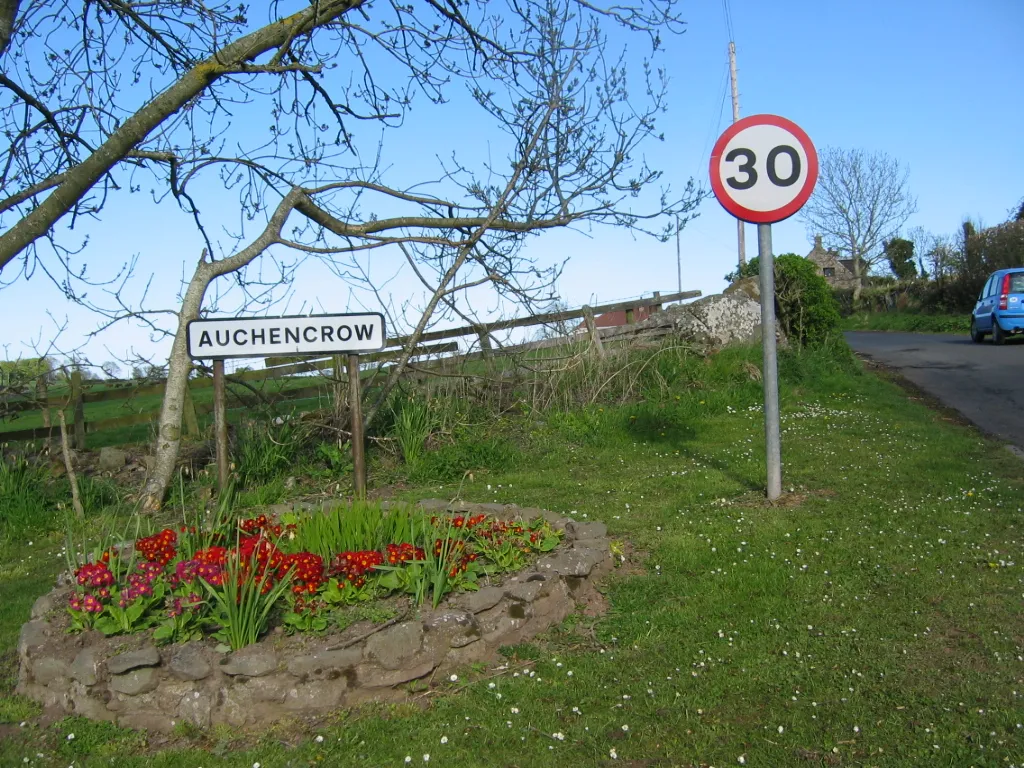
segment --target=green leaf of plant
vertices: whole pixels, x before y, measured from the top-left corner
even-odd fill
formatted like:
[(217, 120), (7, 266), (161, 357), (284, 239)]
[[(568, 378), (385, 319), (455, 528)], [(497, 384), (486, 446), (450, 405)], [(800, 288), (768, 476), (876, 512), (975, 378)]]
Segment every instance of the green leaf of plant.
[(121, 630), (120, 624), (112, 618), (108, 616), (102, 616), (95, 622), (95, 628), (108, 636), (118, 634)]

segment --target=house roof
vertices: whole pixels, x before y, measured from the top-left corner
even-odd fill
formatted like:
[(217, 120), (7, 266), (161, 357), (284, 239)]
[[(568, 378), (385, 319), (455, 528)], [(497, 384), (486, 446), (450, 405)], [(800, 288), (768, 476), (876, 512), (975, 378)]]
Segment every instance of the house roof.
[[(626, 315), (626, 311), (616, 311), (595, 315), (595, 325), (599, 328), (607, 328), (618, 327), (627, 325)], [(633, 322), (636, 323), (644, 320), (650, 317), (653, 313), (655, 308), (648, 306), (641, 306), (633, 309)], [(578, 325), (577, 330), (586, 330), (586, 322), (582, 322)]]
[(840, 259), (838, 252), (825, 249), (822, 242), (822, 236), (816, 235), (814, 239), (814, 246), (811, 251), (807, 254), (806, 258), (822, 267), (827, 266), (837, 266), (842, 269), (844, 269), (852, 275), (853, 273), (853, 259)]

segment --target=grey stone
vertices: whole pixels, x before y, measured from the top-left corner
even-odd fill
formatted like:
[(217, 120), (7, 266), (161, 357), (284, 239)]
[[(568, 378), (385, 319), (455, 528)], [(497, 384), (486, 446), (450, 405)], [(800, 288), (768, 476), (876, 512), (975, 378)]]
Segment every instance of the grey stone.
[(137, 696), (155, 690), (159, 683), (159, 676), (156, 670), (151, 667), (146, 667), (139, 669), (134, 669), (127, 673), (111, 676), (110, 685), (111, 690), (130, 696)]
[(350, 668), (358, 664), (362, 658), (362, 650), (356, 646), (348, 649), (332, 650), (322, 650), (309, 654), (292, 657), (288, 662), (287, 669), (290, 674), (300, 677), (312, 674), (320, 674)]
[(86, 685), (93, 685), (98, 682), (100, 671), (100, 660), (97, 651), (94, 647), (86, 647), (77, 654), (70, 668), (70, 675), (81, 684)]
[(251, 678), (243, 686), (253, 701), (280, 703), (294, 686), (296, 681), (288, 675), (282, 674), (269, 675)]
[(451, 502), (442, 499), (426, 499), (418, 502), (417, 506), (428, 512), (439, 512), (448, 511)]
[(465, 646), (451, 649), (445, 659), (443, 667), (447, 668), (460, 667), (488, 660), (493, 655), (489, 650), (487, 645), (483, 640), (478, 640)]
[(417, 654), (421, 647), (423, 636), (423, 625), (419, 622), (409, 621), (394, 626), (370, 637), (365, 646), (364, 657), (375, 660), (381, 666), (389, 670), (397, 670), (408, 660)]
[(71, 696), (74, 714), (94, 720), (113, 721), (116, 716), (114, 712), (110, 711), (103, 702), (88, 695), (81, 684), (72, 687)]
[(520, 602), (532, 603), (547, 587), (546, 581), (534, 580), (536, 581), (514, 582), (507, 586), (504, 593), (509, 597)]
[(434, 614), (427, 619), (425, 626), (429, 640), (443, 644), (446, 650), (450, 647), (462, 647), (480, 639), (480, 628), (473, 614), (469, 612), (449, 609)]
[(739, 294), (744, 295), (755, 301), (760, 301), (760, 282), (758, 277), (747, 277), (734, 281), (722, 292), (726, 295)]
[(272, 649), (256, 644), (233, 652), (221, 666), (221, 671), (231, 676), (240, 675), (251, 677), (257, 677), (269, 674), (278, 668), (278, 656)]
[(124, 450), (114, 447), (105, 447), (100, 449), (98, 464), (99, 471), (117, 471), (123, 468), (127, 461), (127, 454)]
[(68, 665), (64, 662), (58, 659), (50, 658), (42, 658), (33, 663), (32, 668), (32, 674), (33, 678), (37, 684), (47, 686), (54, 682), (67, 678), (69, 672)]
[(107, 660), (107, 670), (112, 674), (116, 675), (142, 667), (152, 667), (160, 664), (160, 655), (155, 647), (149, 645), (140, 649), (119, 654)]
[(153, 695), (157, 698), (157, 707), (162, 711), (168, 714), (176, 714), (178, 706), (182, 698), (195, 692), (195, 684), (190, 681), (180, 681), (165, 679)]
[(403, 669), (393, 670), (385, 670), (373, 665), (361, 665), (357, 670), (357, 678), (360, 685), (365, 688), (375, 688), (390, 687), (421, 678), (431, 673), (438, 666), (432, 659), (418, 664), (409, 666)]
[(484, 634), (482, 639), (491, 645), (501, 645), (508, 644), (516, 639), (512, 635), (527, 623), (527, 616), (516, 618), (506, 614), (502, 614), (490, 623), (491, 629)]
[(39, 703), (45, 709), (54, 709), (64, 712), (71, 712), (73, 708), (69, 687), (52, 687), (33, 684), (18, 687), (16, 692)]
[(498, 503), (483, 503), (473, 505), (475, 512), (496, 516), (502, 518), (506, 516), (509, 508), (512, 505), (506, 505)]
[(760, 304), (741, 292), (735, 292), (725, 295), (713, 295), (688, 304), (674, 305), (628, 328), (624, 333), (635, 333), (650, 329), (669, 329), (682, 340), (705, 347), (720, 348), (730, 344), (750, 342), (760, 338)]
[(117, 723), (118, 727), (150, 732), (169, 733), (173, 731), (176, 721), (170, 716), (156, 712), (127, 712), (117, 716)]
[(308, 682), (299, 685), (289, 690), (284, 702), (284, 708), (290, 711), (308, 711), (327, 710), (336, 708), (342, 703), (346, 685), (344, 677), (336, 680)]
[(499, 587), (485, 587), (476, 592), (469, 593), (461, 598), (461, 602), (465, 609), (475, 614), (490, 609), (500, 601), (504, 595), (504, 590)]
[(587, 522), (585, 523), (572, 521), (567, 525), (567, 530), (576, 540), (591, 539), (600, 539), (607, 536), (607, 526), (601, 522)]
[(19, 633), (18, 652), (21, 657), (29, 657), (31, 651), (41, 646), (45, 643), (52, 633), (52, 627), (46, 622), (40, 619), (36, 619), (28, 622), (23, 625)]
[(212, 668), (204, 655), (201, 647), (196, 643), (186, 643), (174, 652), (167, 667), (171, 674), (179, 680), (192, 681), (205, 679), (211, 674)]
[(40, 596), (33, 604), (30, 615), (32, 619), (42, 619), (54, 609), (55, 605), (55, 597), (52, 592)]
[(245, 690), (245, 686), (231, 686), (225, 689), (221, 689), (218, 696), (220, 703), (219, 711), (215, 717), (215, 721), (222, 721), (234, 727), (242, 727), (252, 722), (255, 714), (251, 695)]
[(178, 718), (187, 721), (200, 728), (208, 728), (212, 724), (213, 702), (212, 697), (206, 692), (195, 691), (182, 697), (178, 705), (176, 714)]
[(608, 552), (610, 543), (607, 538), (587, 538), (585, 539), (577, 539), (572, 542), (572, 549), (590, 549), (603, 552)]
[(608, 557), (607, 553), (587, 548), (574, 548), (574, 549), (553, 554), (541, 559), (536, 565), (538, 571), (544, 573), (556, 573), (564, 576), (577, 577), (583, 577), (589, 575), (593, 568)]

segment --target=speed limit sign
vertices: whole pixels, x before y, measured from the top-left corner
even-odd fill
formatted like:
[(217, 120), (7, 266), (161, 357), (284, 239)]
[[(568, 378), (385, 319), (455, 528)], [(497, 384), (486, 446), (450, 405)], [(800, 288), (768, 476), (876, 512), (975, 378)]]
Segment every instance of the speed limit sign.
[(725, 209), (738, 219), (757, 224), (768, 224), (781, 221), (793, 215), (808, 201), (818, 176), (817, 154), (807, 134), (792, 121), (773, 115), (754, 115), (737, 121), (720, 136), (714, 147), (710, 162), (710, 179), (715, 196)]

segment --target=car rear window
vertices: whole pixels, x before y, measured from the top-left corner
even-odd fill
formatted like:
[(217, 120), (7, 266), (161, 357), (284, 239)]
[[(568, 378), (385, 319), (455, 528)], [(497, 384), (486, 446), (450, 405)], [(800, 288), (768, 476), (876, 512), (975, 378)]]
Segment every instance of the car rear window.
[(1010, 273), (1010, 293), (1024, 293), (1024, 272)]

